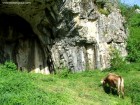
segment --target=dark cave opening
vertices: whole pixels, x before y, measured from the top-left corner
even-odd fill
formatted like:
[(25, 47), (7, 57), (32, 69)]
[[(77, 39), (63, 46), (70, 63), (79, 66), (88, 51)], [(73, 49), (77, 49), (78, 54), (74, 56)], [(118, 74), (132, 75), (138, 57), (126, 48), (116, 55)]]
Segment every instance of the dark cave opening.
[(1, 14), (0, 15), (0, 29), (1, 29), (5, 32), (5, 37), (8, 37), (6, 35), (8, 35), (8, 33), (7, 28), (12, 27), (14, 27), (12, 28), (19, 31), (17, 32), (24, 34), (24, 38), (28, 38), (26, 37), (31, 38), (36, 36), (33, 36), (34, 34), (30, 25), (27, 21), (20, 17), (20, 16), (12, 14), (13, 15)]
[[(14, 14), (9, 15), (5, 14), (0, 14), (0, 59), (0, 63), (4, 63), (6, 61), (13, 61), (18, 67), (18, 69), (23, 70), (25, 69), (29, 71), (35, 71), (39, 72), (48, 66), (47, 62), (48, 64), (46, 57), (47, 59), (47, 55), (45, 55), (45, 53), (40, 41), (38, 37), (33, 31), (31, 26), (26, 20), (19, 16)], [(41, 65), (41, 69), (40, 67)]]

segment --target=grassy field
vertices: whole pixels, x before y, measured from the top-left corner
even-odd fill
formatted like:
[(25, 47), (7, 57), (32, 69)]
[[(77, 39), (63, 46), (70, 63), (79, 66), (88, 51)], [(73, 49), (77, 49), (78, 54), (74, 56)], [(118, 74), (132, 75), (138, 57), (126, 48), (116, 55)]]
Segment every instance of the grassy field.
[(101, 79), (105, 77), (109, 72), (109, 71), (102, 72), (98, 70), (72, 74), (68, 74), (65, 72), (55, 75), (48, 75), (36, 74), (24, 72), (20, 72), (16, 71), (10, 66), (5, 66), (1, 65), (0, 68), (0, 94), (1, 92), (0, 99), (0, 105), (140, 105), (140, 69), (139, 64), (131, 64), (126, 66), (124, 70), (114, 72), (123, 76), (125, 81), (125, 99), (120, 98), (119, 99), (117, 95), (108, 94), (104, 92), (102, 87), (100, 83)]

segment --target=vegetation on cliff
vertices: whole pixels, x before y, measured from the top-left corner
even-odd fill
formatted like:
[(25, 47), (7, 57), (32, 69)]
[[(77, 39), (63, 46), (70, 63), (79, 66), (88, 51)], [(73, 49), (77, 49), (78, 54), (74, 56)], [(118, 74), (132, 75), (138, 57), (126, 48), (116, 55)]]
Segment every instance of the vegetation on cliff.
[(129, 33), (127, 34), (129, 34), (127, 42), (127, 49), (128, 53), (127, 60), (131, 62), (140, 62), (140, 40), (139, 42), (140, 38), (140, 30), (139, 32), (140, 28), (140, 13), (138, 13), (137, 14), (136, 9), (140, 9), (140, 7), (136, 5), (132, 6), (127, 5), (123, 4), (121, 4), (121, 7), (120, 5), (122, 13), (124, 16), (126, 20), (126, 28), (127, 26), (129, 30), (128, 31)]

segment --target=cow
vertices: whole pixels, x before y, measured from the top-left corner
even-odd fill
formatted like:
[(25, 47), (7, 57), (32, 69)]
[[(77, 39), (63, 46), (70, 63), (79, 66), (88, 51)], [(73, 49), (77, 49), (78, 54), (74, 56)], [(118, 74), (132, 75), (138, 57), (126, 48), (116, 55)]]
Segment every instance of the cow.
[(112, 92), (112, 90), (117, 89), (117, 92), (119, 96), (120, 97), (122, 93), (122, 98), (124, 98), (124, 79), (120, 76), (113, 73), (109, 73), (101, 82), (104, 88), (106, 85), (107, 87), (107, 83), (110, 89), (110, 92)]

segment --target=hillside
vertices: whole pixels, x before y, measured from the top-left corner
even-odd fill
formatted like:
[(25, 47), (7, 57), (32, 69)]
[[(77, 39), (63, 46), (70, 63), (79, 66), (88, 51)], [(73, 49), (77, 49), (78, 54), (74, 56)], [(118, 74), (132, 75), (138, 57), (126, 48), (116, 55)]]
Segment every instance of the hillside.
[(59, 73), (56, 75), (47, 75), (22, 72), (15, 71), (11, 65), (11, 64), (7, 63), (6, 66), (1, 65), (0, 68), (0, 94), (1, 92), (0, 101), (1, 105), (139, 105), (140, 103), (140, 94), (139, 96), (140, 88), (140, 69), (138, 65), (136, 64), (127, 65), (123, 71), (119, 72), (116, 71), (116, 73), (121, 75), (124, 77), (125, 83), (125, 99), (120, 98), (116, 95), (108, 94), (104, 92), (100, 83), (100, 80), (107, 75), (109, 71), (104, 72), (98, 71), (86, 71), (81, 73), (69, 74), (67, 72)]

